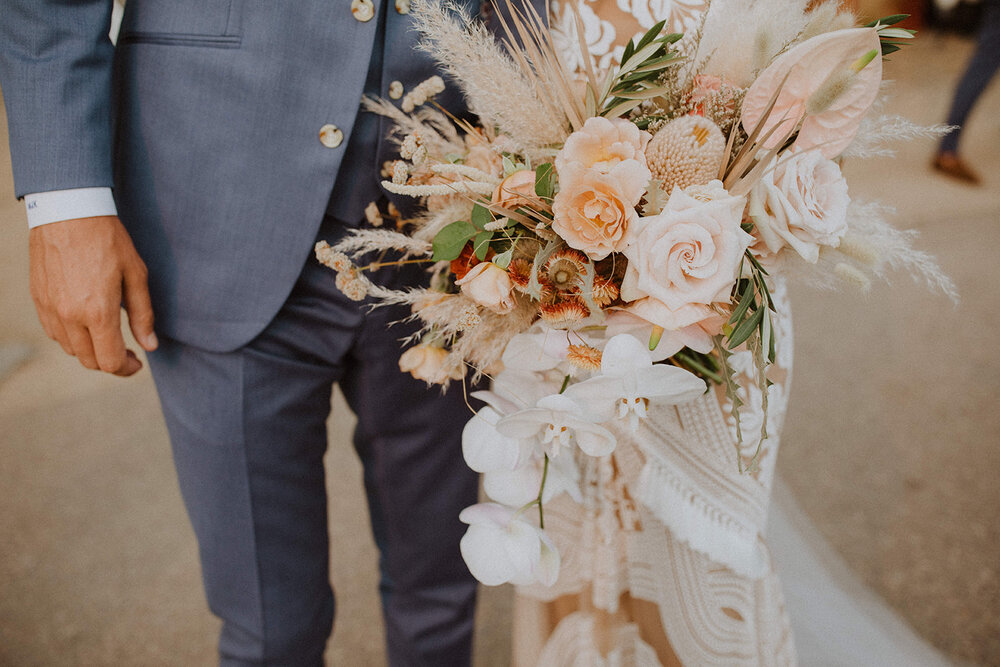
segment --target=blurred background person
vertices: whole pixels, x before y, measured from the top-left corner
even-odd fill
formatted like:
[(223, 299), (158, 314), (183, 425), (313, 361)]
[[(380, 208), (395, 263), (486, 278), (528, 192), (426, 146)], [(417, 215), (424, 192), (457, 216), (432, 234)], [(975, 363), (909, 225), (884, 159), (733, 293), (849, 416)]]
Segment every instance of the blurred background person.
[(980, 184), (980, 177), (959, 155), (959, 143), (969, 115), (1000, 67), (1000, 0), (983, 0), (982, 14), (976, 48), (956, 89), (946, 123), (956, 128), (944, 137), (934, 158), (933, 165), (936, 170), (950, 177), (972, 184)]

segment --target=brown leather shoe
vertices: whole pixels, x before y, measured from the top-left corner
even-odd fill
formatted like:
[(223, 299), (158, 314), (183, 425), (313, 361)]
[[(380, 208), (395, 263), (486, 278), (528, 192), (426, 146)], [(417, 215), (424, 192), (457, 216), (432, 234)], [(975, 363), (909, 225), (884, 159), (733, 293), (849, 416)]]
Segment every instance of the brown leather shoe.
[(980, 185), (980, 179), (978, 175), (967, 166), (961, 158), (960, 159), (956, 153), (948, 152), (937, 154), (932, 163), (933, 168), (937, 171), (949, 177), (969, 184), (976, 185)]

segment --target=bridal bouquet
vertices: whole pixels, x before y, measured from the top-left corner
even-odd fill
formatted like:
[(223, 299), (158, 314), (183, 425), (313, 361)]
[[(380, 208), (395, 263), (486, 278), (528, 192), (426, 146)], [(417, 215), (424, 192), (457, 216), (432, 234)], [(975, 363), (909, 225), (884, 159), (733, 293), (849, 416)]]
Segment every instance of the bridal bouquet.
[[(865, 288), (888, 268), (905, 268), (953, 296), (953, 288), (928, 255), (912, 248), (912, 235), (893, 229), (878, 204), (851, 201), (839, 161), (844, 157), (879, 153), (883, 140), (923, 132), (902, 119), (870, 114), (882, 85), (882, 59), (913, 33), (896, 27), (901, 15), (858, 28), (830, 2), (797, 17), (796, 31), (783, 41), (748, 32), (761, 20), (730, 14), (712, 24), (711, 11), (691, 35), (665, 34), (663, 22), (628, 43), (616, 66), (601, 72), (588, 54), (581, 17), (568, 8), (580, 43), (567, 46), (530, 7), (507, 6), (505, 46), (454, 6), (426, 0), (412, 4), (424, 44), (464, 93), (479, 124), (450, 117), (432, 103), (445, 84), (438, 76), (411, 90), (399, 104), (368, 99), (367, 107), (394, 120), (402, 158), (385, 166), (385, 190), (424, 202), (415, 217), (403, 217), (395, 207), (368, 207), (373, 229), (357, 230), (334, 247), (319, 243), (316, 255), (337, 272), (337, 284), (349, 297), (410, 306), (422, 327), (400, 360), (401, 369), (431, 383), (489, 375), (494, 389), (473, 394), (486, 403), (464, 428), (463, 447), (468, 465), (485, 475), (485, 491), (495, 501), (467, 508), (460, 518), (470, 525), (461, 550), (474, 575), (486, 584), (555, 582), (560, 556), (544, 531), (544, 503), (561, 492), (579, 495), (576, 457), (609, 455), (619, 435), (638, 428), (651, 402), (684, 403), (718, 384), (728, 397), (739, 442), (752, 437), (758, 453), (767, 436), (766, 420), (743, 434), (739, 414), (743, 400), (730, 359), (735, 350), (752, 352), (751, 378), (766, 409), (769, 365), (775, 361), (773, 276), (777, 274), (823, 286), (849, 284)], [(387, 290), (367, 280), (366, 270), (398, 262), (426, 262), (429, 286), (407, 291)], [(751, 44), (749, 57), (716, 54), (731, 44)], [(738, 453), (733, 466), (752, 471), (757, 457)], [(402, 258), (362, 259), (374, 252), (402, 254)], [(567, 69), (565, 52), (576, 50), (576, 69)]]

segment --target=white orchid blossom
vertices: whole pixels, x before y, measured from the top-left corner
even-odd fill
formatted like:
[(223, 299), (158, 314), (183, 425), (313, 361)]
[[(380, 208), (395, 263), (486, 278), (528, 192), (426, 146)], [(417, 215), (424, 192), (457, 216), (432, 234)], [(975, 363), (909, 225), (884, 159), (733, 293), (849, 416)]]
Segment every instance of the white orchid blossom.
[(573, 456), (561, 456), (550, 460), (547, 475), (544, 474), (545, 456), (541, 451), (537, 451), (514, 470), (498, 470), (487, 472), (483, 477), (483, 488), (487, 496), (496, 502), (515, 507), (521, 507), (537, 500), (544, 475), (545, 485), (541, 500), (544, 505), (564, 492), (578, 503), (582, 503), (583, 499), (579, 484), (580, 472)]
[(610, 431), (596, 423), (608, 418), (594, 419), (587, 404), (582, 405), (565, 394), (553, 394), (538, 400), (535, 407), (506, 416), (497, 423), (497, 429), (500, 434), (513, 438), (523, 439), (536, 438), (551, 458), (555, 458), (563, 448), (575, 442), (583, 452), (591, 456), (603, 456), (611, 453), (616, 445), (616, 438)]
[(493, 586), (509, 583), (520, 585), (539, 583), (546, 586), (552, 586), (558, 578), (560, 566), (560, 556), (551, 540), (543, 531), (521, 518), (516, 511), (495, 503), (482, 503), (465, 508), (458, 517), (470, 526), (460, 542), (462, 556), (474, 577), (483, 584)]
[(480, 391), (470, 394), (488, 404), (482, 408), (464, 425), (462, 436), (462, 445), (463, 455), (468, 466), (476, 472), (484, 473), (503, 470), (512, 471), (529, 457), (534, 445), (531, 440), (525, 441), (500, 434), (495, 426), (504, 416), (518, 411), (518, 406), (503, 396), (489, 391)]
[(637, 428), (640, 420), (646, 417), (647, 404), (653, 399), (670, 404), (680, 404), (694, 399), (706, 391), (706, 383), (690, 372), (674, 366), (653, 363), (648, 347), (631, 335), (621, 334), (610, 339), (605, 346), (602, 356), (600, 375), (569, 387), (564, 395), (579, 404), (587, 406), (587, 410), (602, 422), (616, 417), (629, 420), (629, 425), (633, 433)]

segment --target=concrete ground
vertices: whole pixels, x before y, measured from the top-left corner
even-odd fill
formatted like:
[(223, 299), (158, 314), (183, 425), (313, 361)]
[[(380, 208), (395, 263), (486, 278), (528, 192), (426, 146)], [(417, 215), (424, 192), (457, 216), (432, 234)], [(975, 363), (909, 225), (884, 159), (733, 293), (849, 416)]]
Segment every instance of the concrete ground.
[[(1000, 121), (1000, 85), (994, 85), (967, 127), (966, 156), (986, 177), (979, 189), (946, 182), (928, 169), (931, 142), (904, 145), (896, 158), (847, 165), (854, 197), (876, 197), (899, 208), (898, 225), (921, 230), (921, 246), (932, 251), (959, 286), (963, 302), (956, 308), (896, 275), (892, 289), (877, 286), (868, 297), (794, 289), (797, 329), (794, 389), (779, 467), (809, 516), (858, 574), (934, 644), (958, 659), (1000, 666), (1000, 409), (1000, 356), (991, 335), (1000, 329)], [(47, 340), (36, 321), (27, 288), (26, 233), (22, 204), (14, 202), (4, 132), (0, 160), (0, 495), (0, 665), (212, 665), (217, 622), (204, 607), (193, 539), (176, 487), (165, 430), (148, 372), (126, 381), (86, 371)], [(330, 424), (329, 476), (333, 575), (339, 603), (338, 623), (327, 655), (333, 665), (379, 665), (385, 662), (375, 588), (375, 552), (367, 527), (358, 467), (348, 442), (352, 417), (338, 398)], [(967, 41), (928, 34), (889, 63), (886, 76), (898, 79), (890, 110), (924, 123), (939, 122), (971, 45)], [(508, 664), (509, 590), (493, 589), (482, 597), (476, 663), (485, 666)]]

